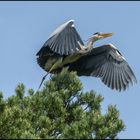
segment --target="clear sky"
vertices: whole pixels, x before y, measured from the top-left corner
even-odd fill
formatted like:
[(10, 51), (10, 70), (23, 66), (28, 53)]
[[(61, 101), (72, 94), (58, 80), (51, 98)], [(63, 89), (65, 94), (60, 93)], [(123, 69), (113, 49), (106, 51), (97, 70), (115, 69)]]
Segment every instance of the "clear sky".
[(71, 2), (28, 2), (6, 2), (0, 2), (0, 71), (0, 90), (3, 91), (5, 97), (7, 97), (14, 94), (15, 87), (21, 82), (25, 84), (27, 89), (30, 88), (37, 89), (40, 83), (42, 77), (45, 73), (37, 64), (35, 55), (42, 46), (48, 37), (55, 28), (64, 22), (71, 19), (75, 19), (75, 26), (77, 29), (83, 40), (87, 40), (93, 33), (98, 32), (113, 32), (115, 36), (100, 41), (96, 43), (96, 47), (97, 46), (108, 43), (114, 44), (120, 51), (124, 56), (133, 70), (137, 78), (138, 83), (130, 87), (127, 91), (119, 93), (120, 92), (113, 91), (104, 85), (99, 79), (92, 77), (79, 77), (84, 85), (84, 91), (88, 91), (93, 89), (104, 97), (104, 101), (102, 104), (102, 110), (104, 114), (107, 109), (107, 106), (110, 104), (116, 105), (120, 112), (120, 118), (125, 122), (126, 126), (126, 131), (119, 133), (119, 138), (140, 138), (140, 83), (139, 85), (140, 77), (140, 2)]

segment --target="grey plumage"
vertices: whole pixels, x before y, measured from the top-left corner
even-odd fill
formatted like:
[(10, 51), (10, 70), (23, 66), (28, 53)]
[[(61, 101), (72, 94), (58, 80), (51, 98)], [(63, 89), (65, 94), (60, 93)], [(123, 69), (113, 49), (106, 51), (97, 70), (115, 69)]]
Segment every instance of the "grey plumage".
[(122, 89), (124, 90), (128, 87), (130, 83), (137, 82), (136, 78), (132, 70), (124, 58), (118, 51), (117, 49), (113, 48), (111, 44), (106, 44), (108, 45), (103, 45), (99, 47), (93, 48), (91, 52), (87, 55), (82, 57), (78, 60), (75, 62), (70, 64), (69, 66), (69, 70), (72, 71), (77, 71), (77, 74), (80, 76), (90, 76), (99, 77), (105, 85), (106, 85), (112, 89), (115, 89), (121, 91)]
[(73, 25), (73, 20), (71, 20), (63, 24), (59, 27), (51, 34), (49, 38), (45, 43), (43, 46), (44, 48), (47, 47), (48, 47), (53, 51), (60, 54), (61, 55), (69, 55), (77, 51), (76, 48), (80, 49), (78, 44), (77, 41), (79, 41), (83, 46), (84, 44), (81, 38)]
[[(125, 59), (119, 51), (114, 45), (110, 44), (103, 45), (99, 47), (93, 48), (92, 47), (93, 43), (98, 40), (113, 35), (109, 33), (104, 34), (97, 32), (89, 39), (89, 41), (86, 46), (83, 47), (84, 44), (80, 36), (76, 30), (74, 26), (73, 20), (71, 20), (59, 26), (50, 36), (43, 46), (36, 55), (38, 56), (37, 59), (38, 64), (46, 71), (50, 73), (59, 73), (63, 68), (64, 67), (68, 67), (69, 72), (70, 71), (76, 71), (78, 76), (91, 76), (95, 77), (100, 78), (103, 83), (109, 87), (109, 88), (114, 89), (119, 91), (126, 90), (130, 84), (132, 84), (137, 81), (135, 76), (131, 68)], [(80, 45), (77, 42), (79, 41)]]

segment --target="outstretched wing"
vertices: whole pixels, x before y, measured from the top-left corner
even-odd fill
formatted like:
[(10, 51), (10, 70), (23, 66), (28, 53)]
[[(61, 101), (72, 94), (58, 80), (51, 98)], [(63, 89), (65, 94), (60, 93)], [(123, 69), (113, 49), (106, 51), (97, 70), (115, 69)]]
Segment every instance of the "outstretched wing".
[[(67, 22), (58, 27), (49, 37), (49, 38), (45, 43), (42, 48), (44, 48), (48, 47), (53, 51), (58, 54), (63, 55), (67, 55), (72, 54), (78, 50), (76, 48), (80, 49), (80, 47), (77, 42), (79, 41), (83, 46), (84, 44), (81, 38), (76, 30), (74, 26), (74, 22), (75, 21), (71, 20)], [(40, 54), (40, 50), (37, 54), (38, 55)]]
[(80, 76), (92, 76), (99, 77), (105, 85), (106, 85), (112, 89), (115, 89), (121, 91), (121, 90), (125, 90), (129, 85), (129, 83), (137, 82), (136, 78), (132, 70), (128, 64), (125, 59), (117, 49), (111, 44), (107, 44), (93, 49), (92, 50), (88, 55), (84, 56), (77, 61), (69, 65), (69, 70), (77, 71), (77, 74)]

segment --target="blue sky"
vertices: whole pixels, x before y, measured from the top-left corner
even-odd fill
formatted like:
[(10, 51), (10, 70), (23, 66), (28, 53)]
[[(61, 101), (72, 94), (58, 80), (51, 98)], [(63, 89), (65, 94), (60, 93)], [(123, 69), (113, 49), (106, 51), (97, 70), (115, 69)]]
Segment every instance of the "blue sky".
[(77, 29), (83, 40), (87, 40), (93, 33), (98, 32), (113, 32), (114, 36), (101, 41), (97, 42), (95, 46), (98, 46), (103, 44), (110, 43), (114, 44), (120, 51), (124, 56), (133, 70), (137, 78), (138, 83), (130, 87), (127, 91), (119, 93), (120, 92), (113, 91), (104, 85), (99, 79), (92, 77), (79, 77), (84, 85), (84, 91), (88, 91), (93, 89), (104, 97), (104, 101), (102, 104), (102, 109), (103, 113), (105, 113), (109, 104), (116, 105), (120, 112), (120, 118), (125, 122), (126, 126), (126, 130), (118, 135), (121, 138), (140, 138), (140, 92), (140, 86), (139, 82), (140, 78), (140, 2), (38, 2), (6, 2), (0, 2), (0, 65), (1, 63), (0, 72), (0, 89), (4, 94), (5, 97), (7, 97), (14, 94), (14, 90), (18, 83), (24, 83), (27, 89), (30, 88), (37, 89), (40, 83), (42, 77), (45, 73), (37, 64), (35, 55), (42, 46), (49, 36), (54, 29), (62, 23), (68, 20), (73, 19), (75, 20), (75, 26)]

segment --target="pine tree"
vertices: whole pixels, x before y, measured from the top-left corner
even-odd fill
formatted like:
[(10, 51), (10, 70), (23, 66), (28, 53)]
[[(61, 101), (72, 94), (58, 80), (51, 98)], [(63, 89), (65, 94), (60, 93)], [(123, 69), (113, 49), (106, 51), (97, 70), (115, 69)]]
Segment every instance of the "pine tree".
[(22, 83), (18, 85), (15, 91), (16, 94), (12, 96), (5, 100), (2, 93), (0, 93), (0, 138), (33, 138), (61, 138), (78, 139), (82, 138), (91, 139), (101, 139), (110, 138), (112, 139), (117, 138), (118, 133), (124, 130), (125, 126), (123, 122), (119, 117), (119, 112), (116, 107), (117, 106), (109, 105), (106, 114), (102, 114), (101, 109), (101, 102), (103, 101), (103, 97), (101, 95), (97, 95), (94, 91), (84, 93), (83, 90), (82, 84), (74, 72), (68, 72), (65, 68), (61, 73), (57, 75), (51, 76), (49, 81), (46, 82), (41, 90), (36, 92), (32, 89), (28, 89), (28, 95), (25, 94), (25, 87)]

